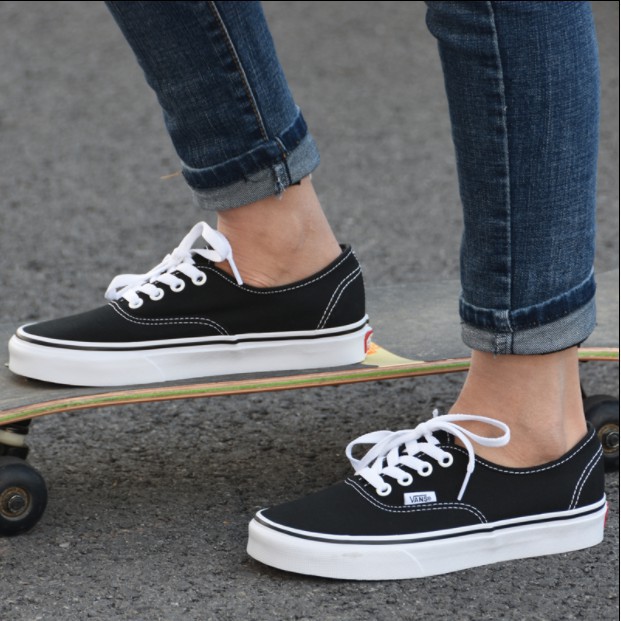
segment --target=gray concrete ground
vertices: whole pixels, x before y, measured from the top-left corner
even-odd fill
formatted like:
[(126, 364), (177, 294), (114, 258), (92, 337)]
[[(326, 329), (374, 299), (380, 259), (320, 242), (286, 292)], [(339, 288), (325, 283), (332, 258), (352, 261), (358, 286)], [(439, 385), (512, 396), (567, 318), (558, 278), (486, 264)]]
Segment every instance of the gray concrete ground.
[[(246, 619), (351, 620), (376, 619), (618, 619), (619, 474), (606, 477), (611, 509), (604, 544), (586, 551), (483, 568), (419, 581), (361, 584), (298, 577), (271, 570), (246, 558), (246, 523), (256, 508), (294, 497), (338, 479), (348, 470), (342, 449), (351, 438), (376, 428), (399, 428), (427, 417), (433, 406), (450, 404), (463, 378), (450, 376), (341, 388), (130, 407), (56, 416), (38, 420), (32, 435), (32, 462), (45, 474), (51, 494), (48, 510), (38, 527), (28, 535), (0, 541), (0, 618), (15, 621), (42, 619)], [(147, 270), (199, 219), (181, 179), (159, 180), (178, 167), (154, 99), (102, 2), (1, 2), (0, 7), (0, 265), (2, 321), (37, 319), (85, 309), (100, 303), (110, 278), (120, 272)], [(323, 164), (315, 176), (318, 191), (338, 235), (356, 246), (370, 284), (457, 277), (460, 216), (449, 127), (435, 42), (425, 30), (423, 2), (267, 2), (266, 9), (290, 83), (322, 150)], [(602, 138), (597, 268), (604, 271), (618, 265), (618, 56), (619, 4), (595, 1), (603, 68)], [(584, 370), (587, 389), (618, 394), (618, 365), (590, 365)]]

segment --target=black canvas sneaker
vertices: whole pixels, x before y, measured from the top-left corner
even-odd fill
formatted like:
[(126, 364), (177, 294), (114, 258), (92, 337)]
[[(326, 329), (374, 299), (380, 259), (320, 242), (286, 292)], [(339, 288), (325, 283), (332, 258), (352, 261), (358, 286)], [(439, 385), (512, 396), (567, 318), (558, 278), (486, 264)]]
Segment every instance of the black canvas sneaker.
[[(223, 235), (201, 222), (195, 226), (176, 249), (147, 274), (123, 274), (113, 279), (106, 293), (108, 304), (91, 311), (59, 319), (20, 327), (9, 343), (10, 357), (9, 368), (17, 374), (46, 381), (75, 385), (108, 386), (150, 383), (217, 375), (329, 367), (358, 363), (364, 358), (370, 331), (366, 314), (363, 282), (359, 264), (351, 248), (343, 247), (341, 255), (330, 265), (311, 277), (289, 285), (272, 288), (256, 288), (244, 284), (236, 268), (230, 245)], [(227, 260), (235, 277), (230, 276), (214, 264)]]
[[(437, 416), (412, 430), (394, 432), (382, 431), (361, 436), (346, 448), (356, 473), (345, 481), (302, 499), (258, 512), (250, 524), (248, 550), (250, 556), (273, 567), (299, 573), (341, 579), (376, 580), (424, 577), (507, 560), (565, 552), (597, 545), (602, 539), (607, 506), (604, 491), (604, 475), (601, 445), (592, 428), (578, 445), (558, 460), (532, 468), (512, 469), (498, 466), (474, 455), (472, 441), (488, 447), (507, 444), (510, 432), (504, 423), (484, 417), (457, 415)], [(471, 433), (456, 423), (477, 419), (502, 430), (500, 438), (485, 438)], [(353, 459), (352, 450), (356, 445), (375, 443), (362, 460)]]

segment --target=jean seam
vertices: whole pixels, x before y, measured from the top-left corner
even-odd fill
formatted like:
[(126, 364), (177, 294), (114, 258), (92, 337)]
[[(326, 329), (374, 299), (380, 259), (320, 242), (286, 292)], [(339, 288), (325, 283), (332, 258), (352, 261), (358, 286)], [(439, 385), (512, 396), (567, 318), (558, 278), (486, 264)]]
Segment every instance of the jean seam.
[(246, 95), (252, 108), (260, 132), (264, 140), (268, 142), (269, 138), (263, 120), (249, 82), (236, 49), (230, 36), (227, 28), (214, 1), (209, 1), (208, 4), (222, 34), (243, 84)]
[[(505, 295), (508, 308), (513, 308), (513, 263), (511, 254), (513, 245), (512, 241), (512, 203), (510, 177), (511, 179), (511, 168), (509, 144), (509, 136), (507, 118), (507, 107), (504, 77), (504, 71), (501, 54), (493, 2), (487, 1), (487, 6), (493, 37), (493, 45), (497, 63), (497, 75), (502, 115), (501, 115), (505, 177), (504, 182), (504, 193), (506, 209), (506, 219), (505, 223), (506, 239), (508, 246), (506, 253), (508, 286)], [(507, 325), (508, 331), (497, 343), (498, 350), (512, 348), (511, 337), (513, 329), (510, 313), (507, 313)]]
[[(287, 181), (286, 186), (291, 185), (292, 181), (291, 175), (287, 161), (287, 151), (279, 136), (276, 136), (274, 140), (281, 152), (282, 156), (284, 171), (287, 177)], [(284, 186), (282, 189), (285, 190)]]

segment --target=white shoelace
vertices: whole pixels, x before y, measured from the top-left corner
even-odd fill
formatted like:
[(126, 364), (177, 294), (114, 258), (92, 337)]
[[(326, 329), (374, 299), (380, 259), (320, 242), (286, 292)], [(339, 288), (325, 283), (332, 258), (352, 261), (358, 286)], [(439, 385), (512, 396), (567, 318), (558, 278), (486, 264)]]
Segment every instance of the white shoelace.
[[(379, 496), (387, 496), (392, 490), (391, 485), (384, 480), (383, 476), (394, 478), (400, 485), (407, 486), (413, 482), (413, 476), (400, 468), (405, 466), (413, 470), (420, 476), (429, 476), (433, 469), (432, 464), (416, 456), (421, 453), (436, 461), (442, 467), (448, 467), (454, 462), (451, 454), (441, 449), (439, 440), (432, 434), (437, 431), (445, 431), (460, 439), (468, 453), (468, 463), (465, 476), (457, 500), (462, 498), (475, 465), (475, 454), (472, 442), (488, 447), (498, 447), (506, 445), (510, 438), (510, 431), (507, 425), (497, 420), (481, 416), (456, 414), (439, 416), (436, 409), (431, 420), (419, 424), (415, 429), (396, 431), (376, 431), (357, 438), (347, 446), (346, 453), (356, 473), (372, 485)], [(455, 423), (464, 421), (477, 421), (485, 423), (502, 430), (503, 434), (498, 437), (480, 436)], [(352, 456), (353, 447), (361, 444), (375, 444), (362, 459), (358, 460)]]
[[(117, 275), (111, 282), (104, 296), (110, 301), (115, 301), (122, 298), (129, 302), (130, 307), (135, 309), (142, 305), (143, 299), (137, 294), (144, 293), (154, 300), (162, 299), (165, 291), (156, 285), (161, 283), (168, 286), (173, 292), (178, 292), (184, 289), (185, 281), (172, 273), (179, 272), (190, 278), (195, 285), (199, 286), (205, 283), (207, 279), (206, 274), (195, 266), (194, 256), (199, 255), (208, 260), (216, 262), (228, 261), (238, 284), (242, 286), (243, 282), (233, 259), (232, 250), (228, 240), (220, 233), (204, 222), (198, 222), (183, 239), (177, 248), (163, 259), (161, 263), (145, 274), (125, 274)], [(200, 238), (204, 239), (211, 248), (192, 248), (196, 241)]]

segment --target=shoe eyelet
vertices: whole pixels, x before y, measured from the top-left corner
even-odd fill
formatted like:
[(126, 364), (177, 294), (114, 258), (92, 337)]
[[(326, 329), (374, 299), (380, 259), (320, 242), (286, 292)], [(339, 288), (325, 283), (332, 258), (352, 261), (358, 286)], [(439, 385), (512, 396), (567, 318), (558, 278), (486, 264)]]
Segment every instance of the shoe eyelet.
[(412, 484), (414, 479), (412, 475), (408, 473), (405, 473), (405, 474), (402, 478), (398, 479), (399, 486), (400, 485), (405, 487)]
[(433, 471), (433, 468), (431, 464), (427, 463), (426, 464), (418, 469), (417, 470), (417, 474), (424, 477), (430, 476)]
[(143, 305), (144, 301), (142, 298), (140, 298), (135, 302), (130, 302), (129, 304), (129, 308), (133, 310), (140, 308)]
[(197, 286), (201, 286), (206, 283), (207, 279), (207, 275), (201, 272), (201, 274), (195, 278), (192, 278), (192, 283)]
[(439, 463), (441, 467), (447, 468), (451, 466), (452, 465), (454, 460), (452, 455), (450, 453), (446, 453), (438, 463)]
[(376, 493), (380, 496), (384, 497), (389, 495), (391, 493), (392, 489), (391, 485), (387, 483), (386, 482), (384, 486), (380, 488), (376, 488)]
[(160, 288), (158, 288), (154, 293), (149, 296), (149, 297), (152, 301), (156, 301), (161, 300), (164, 296), (164, 290)]
[(174, 284), (170, 286), (171, 291), (175, 293), (182, 292), (185, 288), (185, 282), (181, 280), (179, 282)]

